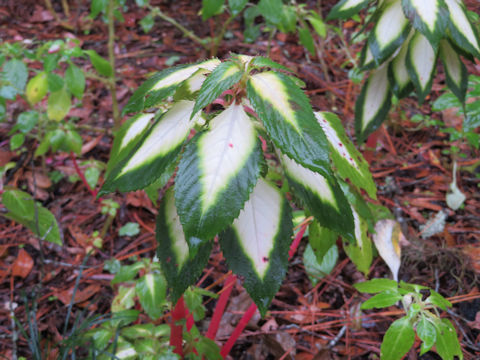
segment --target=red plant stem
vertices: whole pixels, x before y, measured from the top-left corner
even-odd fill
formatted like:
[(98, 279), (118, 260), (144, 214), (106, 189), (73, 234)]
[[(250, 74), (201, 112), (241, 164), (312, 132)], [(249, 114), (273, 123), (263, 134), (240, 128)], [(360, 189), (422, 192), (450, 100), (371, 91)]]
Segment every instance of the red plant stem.
[(220, 352), (221, 355), (224, 359), (228, 355), (232, 348), (235, 343), (239, 337), (250, 320), (253, 316), (257, 309), (256, 303), (252, 303), (242, 317), (231, 335), (227, 341), (223, 346)]
[(296, 235), (293, 242), (292, 243), (289, 250), (289, 260), (292, 258), (295, 253), (306, 230), (306, 228), (308, 225), (308, 223), (305, 223), (300, 229)]
[(368, 163), (371, 163), (373, 159), (373, 155), (376, 147), (379, 135), (379, 130), (377, 130), (371, 134), (367, 139), (366, 144), (366, 148), (363, 154), (365, 159)]
[(77, 174), (80, 178), (82, 182), (86, 187), (93, 197), (96, 198), (97, 194), (97, 191), (92, 189), (88, 183), (88, 182), (85, 177), (78, 164), (77, 161), (75, 154), (72, 152), (70, 152), (70, 156)]
[(214, 311), (210, 325), (206, 334), (207, 338), (214, 340), (220, 324), (221, 319), (223, 315), (233, 287), (237, 279), (236, 275), (231, 274), (225, 281), (224, 289), (220, 296)]
[(194, 318), (192, 313), (188, 313), (187, 318), (186, 325), (187, 331), (190, 331), (194, 324)]
[(170, 346), (174, 347), (173, 352), (183, 358), (183, 324), (177, 324), (177, 321), (185, 319), (186, 315), (186, 311), (183, 296), (181, 296), (171, 313), (172, 320), (170, 326), (171, 331), (170, 338)]
[[(257, 310), (257, 306), (253, 302), (248, 309), (243, 315), (233, 332), (227, 341), (223, 346), (220, 353), (224, 359), (227, 356), (243, 331), (246, 326)], [(294, 255), (307, 228), (309, 222), (305, 222), (297, 233), (290, 247), (289, 252), (289, 260)], [(217, 312), (217, 309), (214, 310)]]

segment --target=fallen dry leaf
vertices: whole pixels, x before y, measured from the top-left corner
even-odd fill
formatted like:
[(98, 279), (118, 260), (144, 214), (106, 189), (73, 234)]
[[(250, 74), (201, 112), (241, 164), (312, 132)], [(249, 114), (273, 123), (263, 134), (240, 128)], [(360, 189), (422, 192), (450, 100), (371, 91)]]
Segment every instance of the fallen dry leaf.
[(32, 270), (34, 262), (33, 261), (31, 257), (24, 249), (20, 249), (16, 259), (12, 267), (12, 275), (14, 276), (18, 276), (22, 278), (26, 278)]
[[(83, 302), (87, 300), (99, 291), (102, 287), (98, 284), (92, 284), (81, 290), (77, 289), (75, 296), (74, 303), (79, 303)], [(70, 304), (73, 295), (74, 287), (68, 289), (58, 293), (56, 295), (59, 300), (66, 305)]]

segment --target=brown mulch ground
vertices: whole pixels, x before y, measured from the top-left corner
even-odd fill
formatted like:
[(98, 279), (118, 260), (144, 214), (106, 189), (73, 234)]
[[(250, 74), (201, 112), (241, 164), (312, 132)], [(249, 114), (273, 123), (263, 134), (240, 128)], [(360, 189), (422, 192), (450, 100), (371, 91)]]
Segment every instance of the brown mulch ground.
[[(464, 208), (454, 212), (446, 209), (445, 196), (452, 179), (452, 163), (450, 155), (444, 153), (450, 148), (449, 136), (436, 127), (421, 127), (407, 119), (413, 114), (420, 113), (458, 127), (462, 120), (451, 112), (432, 113), (428, 105), (420, 106), (413, 98), (404, 100), (391, 112), (386, 129), (380, 130), (376, 149), (364, 152), (378, 186), (379, 201), (391, 210), (401, 223), (409, 245), (403, 248), (403, 265), (399, 273), (402, 280), (424, 284), (437, 289), (455, 304), (449, 316), (457, 327), (465, 359), (480, 359), (480, 297), (477, 278), (480, 267), (480, 231), (479, 152), (462, 143), (456, 144), (469, 157), (459, 160), (459, 187), (467, 198)], [(15, 316), (25, 325), (24, 293), (31, 298), (37, 296), (37, 318), (39, 329), (44, 336), (59, 341), (72, 291), (86, 252), (86, 239), (106, 221), (98, 203), (80, 182), (72, 183), (65, 179), (53, 186), (46, 181), (45, 188), (33, 189), (29, 176), (46, 177), (41, 163), (10, 152), (7, 139), (15, 117), (27, 105), (20, 102), (13, 106), (7, 122), (0, 124), (0, 157), (2, 162), (13, 161), (22, 163), (3, 185), (12, 185), (36, 194), (55, 215), (63, 231), (64, 247), (45, 243), (41, 248), (28, 229), (0, 217), (0, 357), (11, 359), (13, 355), (9, 302), (16, 302)], [(265, 320), (255, 316), (231, 353), (234, 359), (374, 359), (378, 355), (382, 337), (388, 325), (402, 311), (369, 312), (363, 315), (358, 308), (364, 298), (351, 285), (365, 279), (343, 253), (332, 273), (312, 288), (301, 262), (302, 245)], [(80, 303), (74, 307), (73, 318), (86, 306), (88, 314), (107, 313), (114, 293), (110, 284), (111, 276), (103, 269), (104, 261), (114, 258), (124, 260), (136, 255), (153, 257), (155, 245), (154, 233), (156, 209), (143, 192), (113, 195), (122, 207), (105, 237), (103, 249), (89, 258), (80, 283)], [(343, 119), (349, 133), (353, 133), (353, 109), (360, 87), (349, 80), (346, 69), (340, 66), (347, 61), (347, 50), (357, 54), (362, 44), (352, 45), (346, 50), (339, 37), (330, 32), (327, 39), (318, 41), (319, 57), (309, 58), (295, 36), (278, 34), (272, 43), (271, 58), (294, 69), (305, 82), (314, 107), (319, 110), (335, 111)], [(124, 106), (132, 90), (140, 85), (148, 73), (166, 68), (165, 62), (172, 56), (178, 56), (178, 63), (192, 62), (209, 55), (172, 26), (159, 20), (150, 34), (143, 34), (137, 22), (146, 14), (131, 2), (127, 2), (125, 22), (116, 24), (117, 46), (118, 101)], [(0, 1), (0, 37), (5, 41), (20, 41), (26, 39), (48, 40), (69, 37), (77, 38), (84, 48), (91, 48), (106, 57), (107, 29), (101, 19), (89, 20), (87, 1), (70, 1), (70, 17), (64, 14), (60, 1), (52, 1), (56, 12), (73, 30), (56, 22), (40, 1)], [(112, 128), (111, 97), (101, 83), (89, 79), (82, 109), (75, 109), (80, 125), (104, 129)], [(215, 21), (202, 22), (198, 14), (201, 1), (151, 1), (199, 36), (209, 36)], [(218, 55), (223, 59), (229, 52), (266, 55), (267, 47), (266, 36), (253, 45), (242, 43), (242, 21), (236, 21), (229, 30), (233, 36), (223, 42)], [(84, 130), (82, 136), (86, 147), (80, 160), (92, 159), (107, 162), (112, 139), (111, 132)], [(221, 343), (227, 339), (239, 316), (251, 302), (238, 282), (227, 310), (228, 318), (216, 339)], [(447, 224), (442, 234), (422, 240), (420, 227), (441, 210), (448, 211)], [(226, 268), (219, 252), (213, 251), (204, 285), (213, 284), (224, 276)], [(76, 172), (68, 154), (56, 153), (47, 160), (47, 171), (59, 170), (67, 174)], [(139, 222), (141, 234), (132, 239), (118, 237), (118, 229), (128, 221)], [(18, 259), (28, 261), (33, 259), (33, 269), (24, 276), (10, 277), (10, 268)], [(390, 272), (378, 257), (371, 267), (371, 277), (383, 277)], [(31, 358), (25, 339), (21, 335), (17, 342), (17, 354)], [(440, 95), (444, 85), (441, 73), (434, 84), (431, 101)], [(358, 25), (347, 21), (343, 29), (348, 39)], [(469, 65), (469, 72), (480, 76), (479, 63)], [(335, 1), (322, 1), (323, 16)], [(472, 0), (466, 2), (470, 9), (480, 11), (479, 4)], [(417, 359), (419, 342), (407, 357)], [(421, 359), (440, 359), (436, 354), (428, 353)], [(308, 6), (316, 6), (316, 1), (308, 1)], [(218, 292), (222, 287), (217, 285), (211, 289)], [(29, 146), (33, 153), (35, 144), (30, 141)], [(86, 61), (79, 66), (90, 67)]]

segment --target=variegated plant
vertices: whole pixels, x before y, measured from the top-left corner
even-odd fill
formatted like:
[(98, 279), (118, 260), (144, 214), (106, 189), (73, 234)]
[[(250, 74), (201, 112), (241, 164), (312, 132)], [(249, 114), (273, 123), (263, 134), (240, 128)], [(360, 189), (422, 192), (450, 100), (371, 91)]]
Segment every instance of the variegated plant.
[[(355, 115), (355, 127), (358, 140), (362, 141), (371, 133), (378, 128), (386, 117), (390, 108), (392, 93), (399, 98), (407, 96), (414, 89), (421, 104), (430, 91), (437, 64), (437, 58), (439, 54), (443, 64), (447, 85), (463, 104), (467, 87), (467, 70), (459, 55), (471, 60), (475, 57), (480, 59), (480, 43), (476, 26), (472, 22), (462, 0), (379, 0), (374, 13), (368, 21), (374, 23), (360, 57), (360, 67), (364, 70), (373, 69), (365, 83), (356, 104)], [(328, 19), (346, 18), (358, 12), (370, 4), (372, 0), (341, 0), (330, 12)]]
[[(124, 124), (115, 139), (106, 179), (101, 192), (128, 191), (164, 185), (174, 173), (174, 184), (164, 196), (157, 220), (158, 256), (175, 301), (196, 278), (207, 263), (214, 238), (217, 234), (220, 245), (230, 268), (244, 279), (244, 285), (262, 312), (266, 311), (286, 272), (289, 246), (292, 234), (292, 219), (291, 208), (278, 183), (272, 181), (264, 155), (277, 156), (295, 199), (300, 201), (324, 228), (342, 236), (351, 247), (357, 247), (369, 266), (372, 251), (363, 253), (362, 249), (371, 249), (362, 218), (368, 215), (358, 189), (363, 189), (372, 198), (376, 198), (376, 189), (366, 162), (347, 137), (339, 119), (332, 114), (313, 111), (308, 99), (298, 85), (300, 81), (286, 68), (266, 58), (233, 55), (227, 61), (211, 60), (167, 69), (150, 78), (134, 93), (126, 107), (127, 112), (140, 112)], [(145, 111), (153, 108), (161, 108), (155, 113)]]

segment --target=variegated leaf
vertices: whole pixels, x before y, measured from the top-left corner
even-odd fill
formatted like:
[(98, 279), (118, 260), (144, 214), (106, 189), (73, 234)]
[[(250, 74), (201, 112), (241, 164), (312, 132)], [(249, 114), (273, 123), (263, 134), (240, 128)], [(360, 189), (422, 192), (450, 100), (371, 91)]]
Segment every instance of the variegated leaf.
[(376, 216), (379, 214), (373, 214), (369, 206), (365, 200), (366, 199), (357, 188), (353, 186), (342, 180), (339, 180), (338, 182), (342, 190), (349, 203), (352, 207), (363, 220), (366, 220), (369, 226), (369, 231), (373, 233), (373, 228)]
[(381, 125), (387, 114), (391, 104), (391, 93), (387, 71), (387, 63), (372, 72), (366, 81), (356, 102), (355, 111), (355, 129), (358, 142), (363, 142), (367, 136), (377, 129)]
[(456, 44), (462, 49), (468, 53), (480, 59), (480, 42), (477, 30), (468, 18), (464, 4), (461, 0), (444, 0), (448, 8), (450, 14), (448, 28), (449, 26), (450, 34)]
[(355, 226), (355, 235), (356, 243), (352, 243), (348, 241), (344, 241), (344, 249), (347, 255), (356, 266), (358, 270), (362, 272), (366, 275), (368, 275), (372, 261), (373, 257), (372, 247), (372, 243), (368, 235), (368, 225), (364, 219), (360, 218), (357, 212), (352, 207), (351, 210), (353, 215)]
[(465, 97), (468, 83), (468, 75), (467, 70), (456, 51), (453, 48), (447, 40), (442, 40), (440, 44), (440, 56), (442, 60), (444, 67), (446, 78), (447, 85), (462, 103), (465, 101)]
[(115, 165), (125, 157), (141, 139), (145, 132), (149, 127), (151, 121), (154, 116), (154, 114), (141, 113), (134, 116), (124, 123), (115, 135), (114, 141), (113, 143), (109, 161), (107, 167), (107, 173), (109, 173)]
[(238, 215), (254, 186), (260, 174), (260, 165), (263, 157), (259, 140), (253, 123), (243, 109), (242, 105), (233, 104), (214, 118), (210, 123), (209, 130), (196, 135), (187, 146), (180, 162), (175, 185), (175, 197), (178, 210), (185, 234), (206, 240), (210, 240), (219, 232), (226, 228)]
[(369, 70), (375, 67), (375, 60), (368, 44), (362, 48), (359, 59), (359, 67), (361, 71)]
[(448, 10), (443, 0), (401, 0), (403, 9), (406, 16), (411, 22), (414, 28), (421, 32), (430, 42), (433, 48), (437, 48), (439, 42), (444, 35), (448, 20)]
[(173, 101), (188, 100), (195, 101), (198, 92), (203, 84), (207, 77), (206, 75), (210, 73), (210, 71), (203, 69), (198, 69), (191, 77), (184, 81), (177, 87), (173, 96)]
[(201, 88), (196, 101), (193, 113), (195, 113), (209, 104), (219, 96), (226, 90), (239, 81), (243, 74), (243, 72), (235, 62), (231, 61), (227, 61), (217, 66), (206, 79)]
[[(172, 190), (168, 190), (162, 202), (156, 222), (157, 255), (160, 261), (162, 271), (166, 278), (169, 287), (172, 291), (172, 303), (176, 303), (185, 290), (194, 283), (206, 265), (208, 261), (212, 246), (212, 242), (204, 242), (199, 247), (195, 256), (191, 256), (189, 249), (177, 211)], [(200, 242), (200, 239), (188, 239), (190, 243)]]
[(363, 188), (371, 198), (376, 199), (376, 187), (369, 169), (369, 165), (347, 136), (339, 118), (335, 114), (324, 112), (316, 112), (315, 115), (324, 132), (331, 147), (331, 157), (339, 175), (343, 178), (348, 179), (359, 188)]
[(388, 69), (388, 75), (390, 80), (390, 84), (393, 91), (396, 96), (400, 98), (407, 96), (413, 89), (413, 85), (410, 78), (406, 65), (406, 56), (408, 51), (409, 39), (407, 39), (402, 46), (399, 52), (392, 60), (389, 64)]
[(433, 79), (436, 65), (436, 54), (428, 39), (419, 32), (416, 32), (410, 40), (406, 58), (406, 64), (408, 72), (413, 83), (419, 99), (421, 104), (430, 91), (431, 89)]
[(162, 316), (164, 311), (163, 307), (165, 302), (166, 294), (166, 282), (162, 274), (154, 273), (147, 273), (140, 278), (136, 283), (135, 290), (143, 309), (149, 316), (153, 320), (155, 320)]
[(402, 9), (401, 0), (385, 0), (381, 6), (381, 13), (372, 31), (369, 36), (368, 44), (375, 61), (377, 65), (382, 63), (392, 55), (402, 44), (407, 37), (410, 31), (410, 24), (408, 20), (405, 16)]
[(117, 190), (124, 192), (141, 189), (154, 182), (172, 162), (176, 160), (181, 148), (195, 121), (190, 121), (190, 117), (194, 104), (193, 102), (184, 100), (173, 105), (150, 129), (128, 155), (113, 167), (99, 193), (103, 194)]
[(349, 204), (337, 182), (334, 178), (328, 179), (298, 164), (283, 154), (282, 160), (289, 183), (293, 188), (295, 193), (309, 210), (322, 225), (354, 241), (354, 226), (353, 219)]
[(292, 159), (306, 167), (327, 177), (331, 177), (329, 158), (329, 146), (322, 129), (316, 120), (308, 99), (301, 89), (291, 80), (286, 76), (280, 73), (268, 71), (252, 75), (247, 84), (247, 96), (265, 127), (270, 137), (278, 148)]
[(175, 66), (164, 70), (154, 75), (143, 83), (134, 93), (125, 107), (122, 113), (133, 112), (137, 112), (155, 105), (167, 97), (173, 94), (176, 88), (184, 81), (192, 76), (200, 69), (211, 71), (221, 62), (217, 59), (211, 59), (209, 60), (193, 64)]
[(334, 6), (328, 15), (326, 19), (327, 20), (337, 19), (342, 18), (340, 19), (345, 19), (355, 14), (368, 5), (371, 0), (341, 0)]
[(229, 267), (237, 274), (245, 278), (244, 286), (258, 307), (262, 315), (265, 314), (272, 299), (278, 290), (286, 272), (288, 264), (288, 252), (292, 231), (291, 209), (281, 193), (277, 188), (260, 178), (239, 216), (228, 229), (219, 234), (220, 244)]

